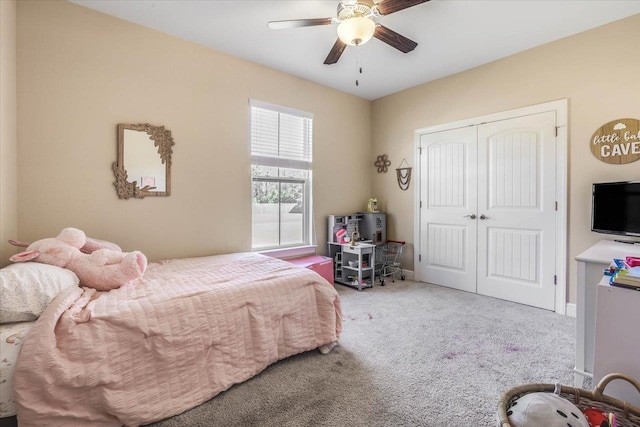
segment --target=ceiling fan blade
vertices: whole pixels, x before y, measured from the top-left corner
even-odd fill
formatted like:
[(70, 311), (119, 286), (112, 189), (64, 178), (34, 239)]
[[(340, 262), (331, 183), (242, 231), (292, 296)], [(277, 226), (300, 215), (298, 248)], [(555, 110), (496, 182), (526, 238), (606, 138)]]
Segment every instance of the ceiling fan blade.
[(415, 49), (415, 47), (419, 44), (397, 33), (382, 25), (378, 25), (375, 30), (373, 37), (374, 37), (391, 46), (403, 52), (403, 53), (407, 53)]
[(333, 18), (316, 18), (314, 19), (300, 19), (290, 20), (272, 21), (268, 22), (268, 27), (272, 29), (288, 29), (295, 28), (312, 26), (329, 25), (333, 23)]
[(377, 9), (381, 15), (387, 15), (428, 1), (430, 0), (384, 0), (377, 4)]
[(336, 63), (340, 58), (343, 52), (347, 45), (338, 38), (335, 43), (325, 60), (324, 63), (328, 65)]

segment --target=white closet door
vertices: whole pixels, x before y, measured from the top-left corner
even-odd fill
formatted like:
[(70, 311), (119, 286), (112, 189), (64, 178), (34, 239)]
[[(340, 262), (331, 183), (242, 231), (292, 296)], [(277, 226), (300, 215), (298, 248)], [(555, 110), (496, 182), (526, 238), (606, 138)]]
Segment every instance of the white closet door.
[(555, 294), (554, 278), (555, 272), (555, 194), (556, 146), (555, 130), (556, 122), (555, 111), (495, 122), (478, 126), (478, 276), (477, 287), (478, 293), (551, 310), (554, 310)]
[(476, 292), (476, 246), (477, 222), (475, 218), (477, 202), (476, 143), (477, 132), (475, 126), (443, 132), (429, 134), (421, 136), (421, 197), (422, 201), (420, 239), (421, 244), (420, 253), (422, 257), (420, 264), (422, 280), (428, 282), (467, 291)]

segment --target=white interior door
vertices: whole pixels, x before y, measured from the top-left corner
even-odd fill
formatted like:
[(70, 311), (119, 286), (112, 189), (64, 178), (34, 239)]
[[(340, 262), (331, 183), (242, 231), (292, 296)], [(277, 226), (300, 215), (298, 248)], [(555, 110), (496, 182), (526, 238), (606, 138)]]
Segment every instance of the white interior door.
[(424, 281), (476, 293), (476, 249), (477, 227), (476, 213), (477, 207), (477, 156), (477, 132), (475, 126), (421, 136), (421, 180), (420, 187), (422, 204), (420, 233), (421, 275)]
[(556, 119), (555, 112), (548, 112), (528, 116), (478, 125), (478, 261), (477, 292), (482, 294), (551, 310), (555, 308), (555, 223)]
[(552, 111), (445, 131), (420, 135), (420, 174), (420, 276), (423, 281), (552, 310), (555, 308), (556, 234), (555, 216), (556, 158), (556, 113)]

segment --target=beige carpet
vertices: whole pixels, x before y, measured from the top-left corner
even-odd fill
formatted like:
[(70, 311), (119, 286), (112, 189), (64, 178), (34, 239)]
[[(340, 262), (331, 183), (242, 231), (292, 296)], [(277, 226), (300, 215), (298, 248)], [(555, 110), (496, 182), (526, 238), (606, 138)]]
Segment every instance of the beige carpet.
[(500, 395), (511, 387), (532, 382), (571, 384), (575, 350), (575, 319), (531, 307), (421, 283), (397, 281), (386, 286), (358, 291), (338, 285), (343, 304), (344, 322), (340, 345), (326, 356), (314, 350), (279, 362), (255, 377), (180, 415), (152, 424), (157, 427), (212, 426), (459, 426), (495, 426), (495, 411)]

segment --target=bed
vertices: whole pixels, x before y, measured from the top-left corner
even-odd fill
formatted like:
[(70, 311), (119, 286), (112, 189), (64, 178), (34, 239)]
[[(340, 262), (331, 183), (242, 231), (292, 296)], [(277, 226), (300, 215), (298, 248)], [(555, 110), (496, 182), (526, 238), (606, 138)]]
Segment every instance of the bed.
[(13, 382), (15, 367), (23, 341), (35, 321), (9, 323), (0, 325), (0, 418), (10, 417), (16, 415), (16, 409), (14, 387)]
[(15, 370), (22, 343), (37, 319), (56, 296), (62, 291), (69, 288), (78, 286), (80, 280), (73, 272), (59, 267), (36, 263), (27, 263), (23, 264), (13, 264), (0, 270), (0, 425), (14, 425), (11, 420), (6, 424), (4, 418), (16, 416), (16, 405), (14, 389), (14, 378)]
[(333, 286), (314, 272), (287, 262), (257, 254), (244, 253), (150, 263), (143, 277), (135, 282), (105, 293), (75, 286), (62, 291), (44, 311), (24, 341), (14, 377), (19, 426), (23, 427), (36, 426), (135, 426), (149, 423), (175, 415), (206, 401), (235, 384), (247, 380), (278, 360), (316, 348), (328, 353), (337, 342), (341, 329), (340, 299)]

